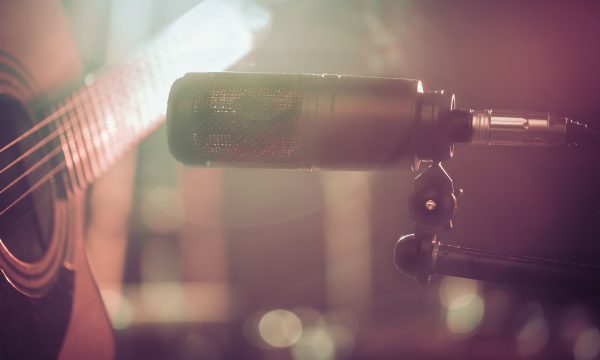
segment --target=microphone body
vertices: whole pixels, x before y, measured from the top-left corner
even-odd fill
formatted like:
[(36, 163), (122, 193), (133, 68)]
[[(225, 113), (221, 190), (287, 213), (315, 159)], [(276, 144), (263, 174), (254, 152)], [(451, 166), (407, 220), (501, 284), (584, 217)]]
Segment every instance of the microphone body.
[(335, 75), (302, 74), (224, 73), (189, 73), (172, 84), (167, 111), (168, 142), (172, 155), (184, 164), (203, 166), (282, 168), (344, 170), (366, 170), (413, 164), (419, 160), (444, 161), (451, 157), (453, 143), (469, 143), (487, 145), (536, 146), (573, 145), (600, 138), (595, 132), (591, 136), (585, 125), (548, 113), (488, 110), (455, 110), (454, 95), (443, 91), (424, 91), (420, 81), (408, 79)]
[[(440, 92), (423, 93), (421, 81), (407, 79), (305, 74), (221, 73), (190, 73), (175, 82), (171, 90), (167, 114), (167, 127), (170, 149), (175, 158), (186, 164), (208, 166), (320, 169), (372, 169), (414, 163), (416, 154), (420, 158), (449, 157), (452, 140), (437, 128), (454, 107), (453, 96)], [(462, 137), (468, 137), (471, 122), (466, 116), (462, 122)], [(459, 128), (455, 137), (461, 137)]]

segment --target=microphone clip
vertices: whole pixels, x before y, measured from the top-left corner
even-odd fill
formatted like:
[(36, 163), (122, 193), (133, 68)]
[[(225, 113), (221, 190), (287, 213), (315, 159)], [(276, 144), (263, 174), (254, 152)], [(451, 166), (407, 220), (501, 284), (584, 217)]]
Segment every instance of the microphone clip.
[[(454, 216), (457, 209), (457, 196), (462, 195), (462, 189), (455, 191), (453, 181), (442, 166), (441, 162), (432, 162), (414, 178), (413, 190), (408, 200), (408, 210), (410, 219), (415, 223), (415, 233), (402, 237), (398, 244), (402, 243), (403, 249), (399, 249), (397, 244), (394, 254), (394, 261), (396, 265), (403, 273), (408, 274), (421, 284), (426, 285), (430, 284), (433, 271), (430, 267), (432, 250), (436, 243), (436, 233), (441, 229), (452, 229)], [(403, 251), (407, 246), (411, 247), (410, 251)]]
[[(457, 207), (457, 198), (452, 180), (442, 166), (440, 162), (435, 162), (429, 166), (414, 179), (414, 187), (409, 199), (409, 206), (408, 210), (410, 218), (416, 223), (417, 231), (421, 228), (429, 229), (426, 232), (431, 232), (440, 227), (451, 229), (453, 225), (453, 220)], [(458, 190), (458, 195), (462, 194), (462, 190)]]

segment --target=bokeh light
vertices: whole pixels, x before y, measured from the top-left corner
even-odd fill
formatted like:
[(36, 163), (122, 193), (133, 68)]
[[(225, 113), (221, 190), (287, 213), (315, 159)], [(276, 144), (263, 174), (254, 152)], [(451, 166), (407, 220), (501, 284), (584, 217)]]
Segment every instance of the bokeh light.
[(325, 360), (334, 359), (335, 355), (335, 341), (332, 335), (328, 330), (326, 326), (317, 326), (306, 330), (304, 335), (291, 350), (293, 356), (295, 360)]
[(463, 294), (465, 295), (458, 296), (451, 302), (447, 310), (446, 322), (448, 330), (454, 335), (463, 336), (469, 335), (477, 329), (483, 319), (484, 311), (484, 303), (481, 297), (476, 294)]
[(452, 306), (457, 307), (461, 305), (460, 301), (464, 302), (465, 305), (471, 302), (478, 292), (478, 282), (475, 280), (446, 276), (441, 281), (439, 288), (439, 298), (441, 303), (445, 308), (449, 308)]
[(480, 325), (484, 315), (485, 306), (484, 301), (478, 293), (479, 286), (477, 281), (468, 279), (447, 276), (442, 279), (439, 288), (439, 298), (440, 302), (446, 309), (446, 326), (449, 333), (453, 338), (462, 339), (471, 336)]
[(311, 359), (319, 359), (324, 360), (344, 357), (351, 354), (355, 346), (355, 341), (359, 326), (359, 322), (354, 313), (341, 310), (336, 310), (326, 314), (322, 314), (315, 310), (310, 308), (300, 308), (295, 311), (300, 317), (304, 325), (304, 331), (301, 337), (298, 341), (291, 349), (291, 353), (294, 359), (298, 360)]
[(285, 348), (294, 345), (301, 337), (303, 330), (302, 323), (296, 314), (290, 311), (281, 309), (276, 309), (265, 313), (261, 318), (258, 324), (258, 331), (264, 341), (271, 346), (278, 348)]
[(597, 359), (600, 354), (600, 333), (597, 328), (591, 328), (582, 332), (578, 337), (575, 343), (573, 350), (573, 355), (576, 360), (586, 360)]
[(523, 356), (529, 356), (538, 352), (544, 348), (548, 341), (550, 333), (549, 328), (541, 307), (539, 304), (527, 304), (520, 310), (520, 315), (525, 320), (522, 326), (519, 327), (516, 334), (518, 353)]

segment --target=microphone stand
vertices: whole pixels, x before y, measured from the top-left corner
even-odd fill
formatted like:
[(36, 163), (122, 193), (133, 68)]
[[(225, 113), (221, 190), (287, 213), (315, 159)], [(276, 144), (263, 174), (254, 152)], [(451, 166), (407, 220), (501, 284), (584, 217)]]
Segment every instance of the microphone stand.
[(509, 255), (439, 243), (436, 234), (440, 228), (451, 229), (453, 219), (457, 206), (457, 197), (462, 191), (455, 192), (452, 180), (439, 162), (434, 162), (415, 178), (413, 191), (409, 199), (409, 216), (416, 223), (414, 234), (405, 235), (399, 239), (394, 248), (394, 263), (401, 272), (414, 279), (417, 283), (430, 286), (433, 274), (442, 274), (521, 286), (563, 290), (568, 289), (590, 289), (595, 285), (600, 285), (600, 267), (589, 265), (565, 262), (548, 259)]

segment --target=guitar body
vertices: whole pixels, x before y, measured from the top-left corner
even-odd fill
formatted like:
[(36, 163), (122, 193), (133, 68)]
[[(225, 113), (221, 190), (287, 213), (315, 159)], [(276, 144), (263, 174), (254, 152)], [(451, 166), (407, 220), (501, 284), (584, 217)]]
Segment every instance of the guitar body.
[[(104, 359), (113, 357), (113, 337), (110, 324), (87, 262), (83, 240), (85, 191), (73, 191), (66, 186), (58, 173), (47, 179), (42, 178), (49, 170), (56, 159), (46, 157), (61, 141), (57, 139), (35, 148), (44, 138), (44, 132), (33, 134), (16, 143), (12, 142), (22, 136), (50, 111), (45, 106), (60, 96), (56, 91), (79, 77), (81, 68), (60, 3), (56, 1), (21, 0), (17, 1), (0, 1), (0, 144), (0, 154), (0, 207), (7, 210), (0, 215), (0, 347), (0, 359), (80, 359), (85, 358)], [(26, 196), (22, 197), (32, 185), (40, 182), (44, 184)]]

